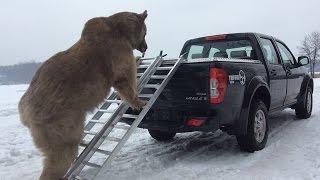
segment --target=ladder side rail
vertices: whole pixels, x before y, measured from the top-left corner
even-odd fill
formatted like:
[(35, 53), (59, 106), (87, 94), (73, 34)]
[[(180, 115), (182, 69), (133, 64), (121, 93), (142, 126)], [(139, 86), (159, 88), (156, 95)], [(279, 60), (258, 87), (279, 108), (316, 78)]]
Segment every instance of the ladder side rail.
[[(97, 150), (105, 140), (106, 137), (110, 134), (113, 129), (115, 124), (117, 124), (120, 120), (123, 114), (128, 110), (129, 106), (124, 103), (123, 102), (123, 106), (118, 114), (114, 119), (107, 122), (109, 124), (107, 124), (100, 130), (98, 134), (93, 137), (93, 138), (80, 155), (77, 160), (79, 159), (79, 162), (77, 163), (77, 167), (72, 170), (72, 172), (70, 172), (69, 178), (72, 178), (73, 175), (76, 175), (80, 173), (86, 164), (96, 152)], [(81, 155), (81, 159), (80, 157)]]
[[(78, 157), (74, 163), (73, 163), (75, 167), (71, 167), (66, 175), (66, 177), (71, 177), (72, 175), (80, 173), (84, 166), (86, 166), (81, 162), (90, 160), (90, 159), (95, 152), (96, 151), (95, 149), (99, 147), (103, 142), (104, 140), (103, 136), (106, 137), (111, 131), (113, 127), (109, 128), (111, 124), (115, 124), (119, 121), (121, 117), (118, 117), (116, 122), (111, 119), (115, 119), (119, 114), (122, 114), (126, 112), (129, 107), (129, 106), (123, 104), (122, 102), (117, 109), (112, 115), (104, 126), (99, 132), (98, 134), (94, 136), (94, 137), (87, 146)], [(148, 73), (156, 66), (161, 59), (161, 56), (158, 56), (154, 61), (146, 70), (143, 76), (141, 77), (140, 78), (139, 85), (144, 82), (145, 82), (146, 77), (148, 77)], [(94, 123), (90, 123), (90, 125), (85, 125), (89, 128), (91, 125), (91, 129), (94, 125)], [(112, 95), (116, 96), (116, 92), (115, 94), (114, 91)], [(101, 143), (98, 141), (101, 140)], [(123, 107), (126, 106), (125, 108)]]
[[(179, 59), (178, 59), (173, 67), (169, 72), (167, 78), (163, 80), (160, 86), (160, 88), (158, 88), (154, 94), (154, 96), (149, 100), (147, 104), (140, 113), (138, 118), (132, 123), (130, 128), (125, 134), (122, 139), (116, 146), (112, 152), (110, 156), (108, 156), (107, 160), (103, 163), (102, 167), (104, 167), (110, 165), (111, 162), (115, 156), (121, 149), (122, 147), (126, 142), (130, 136), (143, 119), (146, 114), (147, 114), (149, 110), (155, 102), (172, 77), (175, 73), (181, 63), (181, 62), (183, 59), (181, 58)], [(96, 176), (102, 175), (101, 174), (101, 168)]]
[[(82, 152), (81, 153), (78, 157), (73, 163), (71, 167), (65, 176), (66, 177), (70, 178), (73, 175), (81, 172), (81, 171), (85, 165), (83, 162), (90, 159), (93, 154), (95, 153), (95, 149), (99, 140), (103, 140), (102, 141), (99, 145), (104, 141), (104, 139), (100, 137), (104, 136), (104, 131), (105, 131), (109, 128), (113, 129), (111, 124), (114, 123), (114, 120), (118, 120), (119, 122), (120, 117), (117, 118), (117, 117), (120, 113), (124, 113), (126, 110), (127, 109), (119, 108), (118, 108), (109, 119), (102, 129), (97, 133)], [(118, 106), (120, 107), (124, 107), (126, 103), (122, 103)]]

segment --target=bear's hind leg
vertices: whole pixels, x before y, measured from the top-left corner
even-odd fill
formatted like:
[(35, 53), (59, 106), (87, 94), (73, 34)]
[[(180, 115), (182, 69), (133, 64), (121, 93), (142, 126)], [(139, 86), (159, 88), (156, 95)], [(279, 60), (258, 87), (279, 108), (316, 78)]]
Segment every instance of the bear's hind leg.
[(62, 144), (58, 146), (52, 146), (49, 151), (45, 153), (44, 165), (42, 173), (40, 177), (40, 180), (58, 180), (62, 178), (65, 174), (77, 155), (78, 149), (78, 144)]
[(40, 180), (58, 180), (63, 177), (76, 157), (78, 152), (78, 147), (83, 129), (84, 115), (81, 113), (68, 114), (66, 113), (60, 118), (56, 118), (56, 119), (43, 124), (39, 124), (31, 123), (30, 129), (36, 146), (40, 149), (44, 156), (43, 169)]

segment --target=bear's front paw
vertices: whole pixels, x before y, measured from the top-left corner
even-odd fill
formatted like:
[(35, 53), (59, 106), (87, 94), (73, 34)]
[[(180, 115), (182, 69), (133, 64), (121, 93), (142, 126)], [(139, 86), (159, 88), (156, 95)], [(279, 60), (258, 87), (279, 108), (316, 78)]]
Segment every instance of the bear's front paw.
[(132, 103), (132, 108), (135, 110), (139, 110), (147, 104), (147, 101), (141, 100), (138, 99), (133, 105)]

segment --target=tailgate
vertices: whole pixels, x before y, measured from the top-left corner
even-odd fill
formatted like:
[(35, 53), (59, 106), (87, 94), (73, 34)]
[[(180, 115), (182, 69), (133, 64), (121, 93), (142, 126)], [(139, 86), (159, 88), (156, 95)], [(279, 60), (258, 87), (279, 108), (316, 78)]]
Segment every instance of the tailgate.
[(204, 63), (184, 63), (180, 65), (180, 66), (168, 84), (163, 91), (154, 105), (153, 108), (172, 108), (183, 107), (187, 108), (188, 106), (194, 108), (195, 105), (200, 106), (208, 106), (209, 72), (210, 63), (206, 62)]

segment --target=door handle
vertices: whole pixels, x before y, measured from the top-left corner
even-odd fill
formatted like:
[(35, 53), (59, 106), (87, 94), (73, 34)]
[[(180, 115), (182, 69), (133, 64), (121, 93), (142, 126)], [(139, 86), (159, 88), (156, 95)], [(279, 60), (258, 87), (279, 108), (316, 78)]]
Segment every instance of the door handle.
[(288, 76), (292, 75), (292, 73), (290, 69), (287, 69), (286, 72)]
[(271, 69), (271, 73), (270, 71), (271, 75), (276, 76), (277, 74), (277, 73), (276, 69)]
[(285, 69), (287, 76), (291, 76), (292, 74), (291, 69), (289, 65), (285, 65)]

